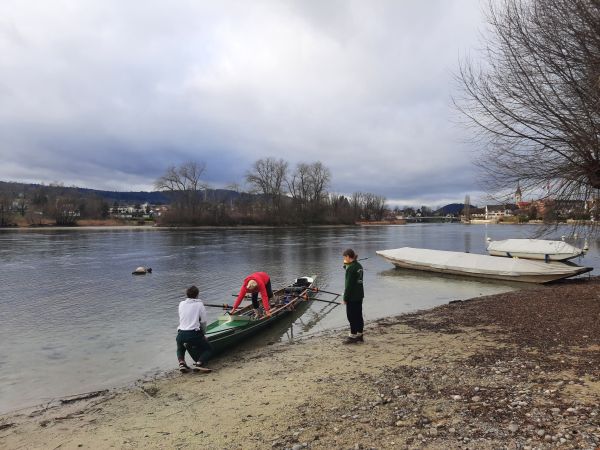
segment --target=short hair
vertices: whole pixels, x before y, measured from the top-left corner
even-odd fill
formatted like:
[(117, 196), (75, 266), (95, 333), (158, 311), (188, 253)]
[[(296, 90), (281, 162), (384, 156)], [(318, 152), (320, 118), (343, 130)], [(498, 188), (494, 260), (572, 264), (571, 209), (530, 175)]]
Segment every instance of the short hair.
[(189, 298), (197, 298), (199, 294), (199, 289), (195, 286), (190, 286), (186, 291), (186, 296)]
[(258, 287), (258, 283), (255, 280), (251, 280), (247, 283), (246, 288), (246, 289), (250, 290), (254, 290)]
[(357, 256), (353, 249), (349, 248), (343, 252), (343, 256), (347, 256), (352, 259), (355, 259)]

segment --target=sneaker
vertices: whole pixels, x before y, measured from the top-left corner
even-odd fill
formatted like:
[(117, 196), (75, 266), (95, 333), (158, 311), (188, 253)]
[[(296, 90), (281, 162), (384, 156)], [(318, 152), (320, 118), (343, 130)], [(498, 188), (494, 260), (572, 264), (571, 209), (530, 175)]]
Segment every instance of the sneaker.
[(193, 363), (193, 371), (195, 372), (208, 373), (212, 372), (212, 369), (205, 367), (203, 367), (201, 362), (197, 362)]
[(184, 362), (180, 362), (179, 365), (179, 371), (182, 373), (187, 373), (190, 369), (190, 367)]

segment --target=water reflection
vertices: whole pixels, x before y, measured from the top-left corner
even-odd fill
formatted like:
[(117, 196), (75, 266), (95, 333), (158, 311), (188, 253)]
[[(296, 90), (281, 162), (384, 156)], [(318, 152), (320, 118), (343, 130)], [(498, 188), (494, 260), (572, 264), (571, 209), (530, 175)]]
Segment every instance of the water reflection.
[(487, 288), (491, 286), (495, 286), (506, 291), (520, 289), (535, 289), (540, 287), (540, 285), (511, 281), (492, 279), (481, 279), (453, 274), (421, 271), (405, 268), (393, 268), (379, 272), (380, 277), (389, 277), (396, 278), (399, 284), (404, 284), (417, 285), (423, 289), (430, 289), (437, 291), (444, 289), (462, 289), (468, 286), (475, 288)]
[(315, 327), (320, 322), (330, 313), (336, 308), (341, 305), (327, 304), (327, 303), (318, 310), (316, 308), (316, 301), (312, 309), (306, 314), (298, 319), (298, 323), (302, 326), (302, 331), (306, 333)]

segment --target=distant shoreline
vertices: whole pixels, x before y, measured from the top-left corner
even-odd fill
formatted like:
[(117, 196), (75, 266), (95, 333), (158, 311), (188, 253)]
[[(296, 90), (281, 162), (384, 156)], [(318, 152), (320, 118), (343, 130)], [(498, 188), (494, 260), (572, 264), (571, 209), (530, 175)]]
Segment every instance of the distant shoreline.
[[(202, 229), (269, 229), (314, 228), (370, 227), (385, 226), (392, 226), (420, 224), (453, 224), (462, 223), (457, 221), (449, 222), (442, 221), (436, 222), (408, 222), (404, 220), (390, 221), (357, 222), (353, 224), (343, 224), (295, 225), (201, 225), (161, 226), (155, 225), (119, 224), (112, 221), (105, 224), (99, 223), (101, 221), (94, 221), (90, 224), (80, 224), (72, 226), (40, 225), (42, 226), (25, 226), (21, 225), (5, 227), (0, 227), (0, 231), (32, 231), (49, 230), (47, 231), (80, 230), (167, 230)], [(519, 223), (515, 222), (486, 222), (468, 223), (465, 225), (520, 225), (555, 226), (563, 225), (566, 226), (594, 226), (595, 222), (561, 222), (544, 224), (536, 221)]]
[(167, 226), (145, 225), (91, 225), (69, 226), (52, 226), (30, 227), (0, 227), (0, 231), (18, 231), (31, 232), (47, 230), (48, 231), (60, 231), (109, 230), (182, 230), (239, 229), (275, 229), (308, 228), (332, 228), (353, 227), (358, 225), (352, 224), (350, 225), (316, 225), (294, 226), (290, 225), (284, 226), (256, 225), (229, 225), (217, 226), (213, 225), (199, 226)]

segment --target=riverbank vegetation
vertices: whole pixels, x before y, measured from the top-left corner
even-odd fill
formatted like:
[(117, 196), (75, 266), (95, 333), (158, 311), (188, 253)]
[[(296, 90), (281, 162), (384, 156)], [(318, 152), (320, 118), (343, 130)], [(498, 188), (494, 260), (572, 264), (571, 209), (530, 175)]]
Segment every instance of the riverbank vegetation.
[(370, 193), (356, 192), (349, 196), (329, 192), (332, 172), (320, 162), (297, 164), (295, 168), (290, 168), (289, 163), (282, 159), (264, 158), (256, 161), (246, 174), (245, 181), (249, 189), (243, 192), (237, 184), (230, 185), (231, 189), (210, 191), (207, 184), (201, 180), (206, 167), (203, 163), (191, 161), (178, 166), (169, 167), (163, 176), (156, 181), (155, 188), (165, 193), (170, 200), (170, 209), (156, 218), (157, 224), (166, 226), (181, 225), (303, 225), (326, 224), (352, 224), (359, 220), (382, 220), (386, 211), (385, 197)]
[(203, 178), (206, 168), (205, 163), (193, 161), (170, 167), (154, 183), (156, 192), (123, 192), (97, 191), (75, 187), (66, 187), (59, 183), (40, 185), (0, 182), (0, 227), (17, 226), (21, 227), (60, 226), (71, 226), (89, 224), (155, 224), (160, 226), (317, 225), (352, 224), (358, 221), (379, 221), (393, 212), (386, 208), (386, 197), (366, 192), (356, 192), (350, 195), (337, 194), (330, 191), (331, 171), (320, 162), (300, 163), (292, 169), (286, 161), (272, 158), (258, 159), (247, 172), (243, 181), (248, 188), (243, 190), (240, 184), (233, 183), (225, 189), (213, 189)]

